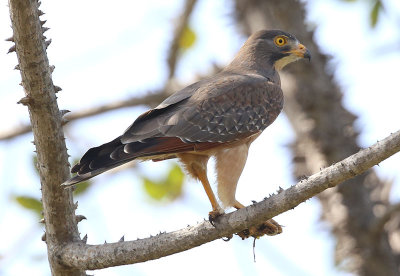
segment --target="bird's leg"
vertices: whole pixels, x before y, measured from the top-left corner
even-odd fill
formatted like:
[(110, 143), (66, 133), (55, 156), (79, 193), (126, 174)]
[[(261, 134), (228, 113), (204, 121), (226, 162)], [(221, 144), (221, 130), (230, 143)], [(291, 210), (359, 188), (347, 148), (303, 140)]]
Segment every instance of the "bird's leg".
[(177, 155), (187, 171), (190, 175), (197, 179), (201, 182), (210, 202), (212, 206), (212, 210), (209, 214), (209, 218), (211, 222), (220, 215), (224, 213), (223, 209), (220, 206), (214, 194), (210, 184), (208, 180), (207, 173), (207, 164), (209, 157), (201, 155), (184, 153)]
[(207, 177), (206, 171), (202, 170), (196, 169), (195, 170), (197, 173), (197, 177), (201, 182), (206, 193), (212, 206), (212, 210), (209, 214), (209, 218), (211, 222), (213, 221), (219, 216), (224, 213), (223, 209), (219, 206), (218, 202), (213, 192)]
[[(268, 235), (271, 236), (276, 235), (282, 233), (282, 227), (275, 220), (271, 219), (268, 220), (258, 225), (250, 227), (249, 229), (245, 229), (237, 234), (243, 239), (245, 239), (251, 236), (255, 238), (258, 238), (264, 235)], [(236, 208), (236, 209), (240, 209), (245, 207), (245, 206), (236, 200), (235, 204), (232, 206)]]

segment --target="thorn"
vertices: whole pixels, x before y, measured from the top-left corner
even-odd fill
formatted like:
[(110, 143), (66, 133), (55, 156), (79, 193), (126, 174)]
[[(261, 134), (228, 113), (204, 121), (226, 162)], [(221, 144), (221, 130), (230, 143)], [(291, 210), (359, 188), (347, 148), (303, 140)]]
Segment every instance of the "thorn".
[(88, 219), (84, 216), (82, 215), (76, 215), (75, 217), (76, 223), (78, 223), (83, 220), (86, 219), (84, 220)]
[(51, 43), (53, 41), (50, 39), (46, 41), (45, 42), (46, 50)]
[(46, 242), (46, 232), (42, 235), (41, 240), (45, 242)]
[(46, 20), (40, 20), (41, 27), (42, 26), (48, 21)]
[(107, 243), (105, 239), (104, 244), (108, 244)]
[(257, 201), (253, 200), (251, 200), (254, 205), (255, 203), (256, 205)]
[(38, 2), (38, 8), (41, 4), (41, 2), (40, 1), (36, 1)]
[(7, 41), (14, 42), (14, 37), (12, 36), (10, 37), (4, 40)]
[(62, 88), (58, 86), (54, 85), (53, 85), (55, 92), (56, 93), (57, 93), (62, 90)]
[(284, 191), (284, 189), (283, 188), (279, 186), (277, 193), (279, 194), (280, 193)]
[(36, 145), (35, 141), (34, 140), (30, 142), (34, 145)]
[(16, 51), (16, 45), (15, 44), (11, 47), (10, 47), (7, 53), (8, 54)]
[(20, 67), (18, 63), (14, 68), (14, 70), (20, 70)]
[(74, 206), (75, 211), (78, 207), (78, 201), (76, 201), (76, 204), (75, 202)]
[(21, 86), (23, 86), (23, 83), (21, 82), (18, 84)]
[(52, 64), (50, 67), (50, 71), (52, 74), (55, 68), (54, 64), (53, 66)]
[(41, 16), (45, 14), (42, 10), (38, 10), (38, 16)]
[(85, 244), (87, 243), (87, 239), (88, 237), (86, 233), (82, 240)]
[(25, 105), (29, 105), (33, 103), (33, 99), (31, 97), (27, 96), (24, 97), (20, 99), (21, 100), (17, 102), (17, 104), (21, 104), (27, 106)]
[(119, 241), (119, 242), (123, 242), (124, 240), (124, 236), (122, 236)]
[(45, 224), (45, 219), (43, 218), (38, 222), (44, 224)]
[[(72, 111), (68, 110), (60, 110), (61, 116), (63, 116), (68, 113)], [(65, 138), (64, 137), (64, 139), (65, 139)]]
[(51, 28), (46, 27), (42, 27), (42, 32), (43, 34)]

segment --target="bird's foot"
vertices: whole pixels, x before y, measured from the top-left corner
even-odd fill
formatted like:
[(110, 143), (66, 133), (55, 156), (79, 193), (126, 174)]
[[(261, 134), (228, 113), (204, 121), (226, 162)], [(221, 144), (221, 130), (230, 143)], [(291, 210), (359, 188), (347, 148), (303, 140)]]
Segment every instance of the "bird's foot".
[(260, 238), (260, 237), (265, 235), (272, 236), (282, 233), (282, 227), (275, 220), (271, 219), (260, 224), (249, 228), (237, 233), (237, 235), (241, 237), (242, 239), (243, 240), (250, 237), (251, 236), (255, 238)]
[(209, 212), (209, 220), (211, 224), (215, 227), (215, 222), (217, 221), (218, 217), (220, 217), (223, 213), (224, 215), (224, 212), (220, 210), (214, 210)]

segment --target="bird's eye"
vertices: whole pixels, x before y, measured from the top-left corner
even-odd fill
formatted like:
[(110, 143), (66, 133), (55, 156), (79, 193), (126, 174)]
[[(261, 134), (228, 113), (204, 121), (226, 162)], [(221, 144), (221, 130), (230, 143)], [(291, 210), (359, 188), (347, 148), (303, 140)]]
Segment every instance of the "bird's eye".
[(274, 38), (274, 43), (278, 46), (284, 46), (287, 42), (287, 38), (283, 36), (278, 36)]

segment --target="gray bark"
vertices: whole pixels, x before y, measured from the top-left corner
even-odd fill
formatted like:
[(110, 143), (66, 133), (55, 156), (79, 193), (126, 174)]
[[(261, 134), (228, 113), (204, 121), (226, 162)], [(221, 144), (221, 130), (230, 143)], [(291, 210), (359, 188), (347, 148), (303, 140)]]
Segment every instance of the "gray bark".
[(45, 226), (46, 230), (45, 239), (47, 244), (49, 261), (52, 275), (85, 275), (85, 271), (60, 265), (56, 252), (70, 242), (76, 242), (80, 240), (74, 213), (75, 208), (72, 199), (72, 191), (61, 188), (60, 184), (69, 177), (69, 170), (68, 157), (61, 124), (62, 117), (57, 105), (55, 90), (51, 77), (51, 71), (45, 50), (49, 44), (45, 39), (43, 33), (44, 29), (43, 24), (39, 19), (38, 1), (32, 0), (28, 1), (22, 0), (10, 0), (9, 3), (15, 46), (11, 51), (15, 50), (17, 54), (25, 96), (18, 102), (28, 106), (37, 154), (38, 169), (40, 176)]
[(346, 180), (362, 173), (400, 150), (400, 130), (380, 142), (349, 157), (315, 174), (285, 190), (281, 189), (275, 194), (260, 202), (226, 215), (219, 217), (214, 226), (207, 221), (194, 226), (168, 233), (161, 233), (157, 236), (139, 240), (104, 244), (100, 245), (88, 245), (81, 242), (70, 243), (58, 252), (59, 259), (64, 265), (82, 269), (88, 269), (92, 270), (121, 265), (131, 264), (156, 259), (193, 248), (222, 237), (229, 237), (238, 232), (261, 223), (279, 214), (292, 209), (301, 203), (329, 188), (334, 187)]

